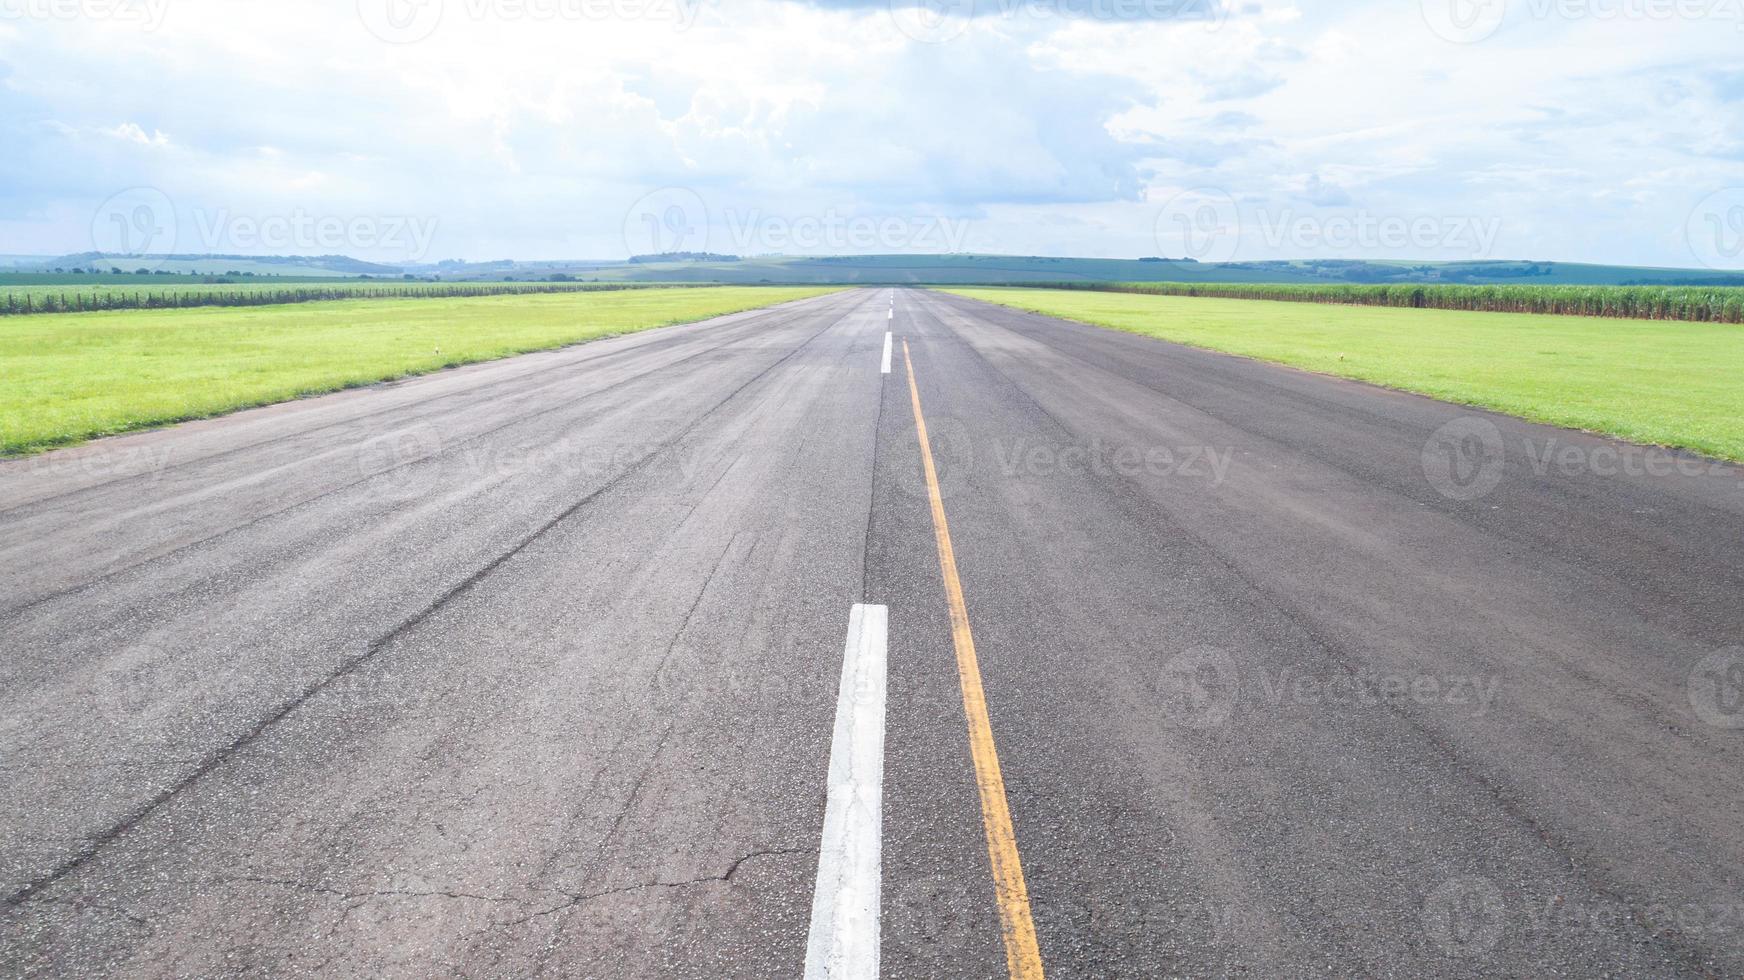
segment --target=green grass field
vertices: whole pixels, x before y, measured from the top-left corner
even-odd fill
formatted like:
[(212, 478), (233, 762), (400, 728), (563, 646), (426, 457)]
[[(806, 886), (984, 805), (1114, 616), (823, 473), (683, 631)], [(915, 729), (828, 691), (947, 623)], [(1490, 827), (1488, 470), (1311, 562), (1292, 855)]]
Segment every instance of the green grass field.
[(245, 280), (207, 283), (171, 280), (152, 282), (5, 283), (0, 276), (0, 316), (127, 309), (263, 305), (356, 298), (393, 299), (453, 296), (459, 297), (516, 293), (547, 293), (636, 288), (678, 284), (616, 282), (610, 283), (554, 282), (419, 282), (398, 280), (360, 279), (289, 282), (282, 280)]
[(0, 319), (0, 454), (28, 453), (104, 435), (145, 428), (454, 366), (755, 308), (829, 292), (826, 288), (717, 287), (588, 292), (449, 299), (335, 301), (300, 305), (54, 314)]
[(976, 288), (947, 290), (967, 297), (1401, 389), (1562, 426), (1607, 433), (1643, 443), (1680, 447), (1744, 461), (1744, 388), (1736, 380), (1744, 369), (1744, 328), (1740, 325), (1331, 305), (1075, 291)]

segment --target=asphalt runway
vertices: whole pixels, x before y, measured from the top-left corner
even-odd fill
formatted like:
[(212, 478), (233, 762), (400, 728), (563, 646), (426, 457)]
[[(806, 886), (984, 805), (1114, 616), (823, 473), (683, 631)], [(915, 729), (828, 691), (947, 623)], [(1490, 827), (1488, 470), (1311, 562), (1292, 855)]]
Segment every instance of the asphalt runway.
[(797, 976), (833, 947), (838, 976), (877, 965), (890, 977), (1398, 976), (1740, 976), (1744, 967), (1744, 470), (1385, 390), (918, 290), (860, 289), (0, 463), (0, 972), (8, 976)]

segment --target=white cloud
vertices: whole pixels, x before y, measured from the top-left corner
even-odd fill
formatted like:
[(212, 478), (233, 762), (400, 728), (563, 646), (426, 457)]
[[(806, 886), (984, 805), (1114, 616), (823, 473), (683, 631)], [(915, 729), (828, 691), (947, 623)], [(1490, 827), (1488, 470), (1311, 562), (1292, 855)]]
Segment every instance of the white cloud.
[(113, 138), (146, 146), (167, 146), (170, 142), (168, 137), (159, 130), (148, 135), (143, 128), (133, 122), (125, 122), (117, 126), (101, 130), (103, 134)]
[[(1236, 5), (1225, 19), (1097, 18), (1095, 4), (977, 17), (941, 44), (916, 40), (882, 4), (815, 4), (784, 0), (625, 0), (524, 5), (524, 0), (423, 0), (440, 19), (408, 23), (419, 38), (391, 44), (371, 32), (355, 0), (174, 0), (156, 26), (99, 18), (0, 22), (0, 253), (88, 249), (90, 214), (116, 191), (138, 186), (159, 187), (193, 227), (192, 213), (439, 219), (436, 255), (472, 258), (622, 255), (626, 211), (652, 189), (679, 185), (699, 194), (714, 226), (732, 215), (972, 220), (971, 247), (997, 251), (1132, 255), (1157, 253), (1156, 208), (1182, 188), (1220, 188), (1250, 212), (1502, 219), (1496, 255), (1691, 265), (1679, 233), (1694, 201), (1733, 182), (1744, 151), (1734, 25), (1533, 15), (1542, 5), (1517, 5), (1493, 37), (1468, 45), (1438, 38), (1411, 2), (1311, 5), (1275, 0)], [(1302, 254), (1247, 235), (1237, 257), (1272, 258)], [(1437, 257), (1412, 248), (1309, 253), (1326, 257)]]

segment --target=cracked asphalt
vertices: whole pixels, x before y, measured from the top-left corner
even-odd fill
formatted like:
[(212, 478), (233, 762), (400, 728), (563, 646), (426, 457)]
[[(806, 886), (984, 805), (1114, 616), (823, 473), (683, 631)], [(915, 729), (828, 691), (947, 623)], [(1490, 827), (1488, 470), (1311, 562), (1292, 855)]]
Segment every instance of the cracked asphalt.
[(878, 372), (886, 329), (911, 345), (1044, 964), (1055, 976), (1736, 976), (1744, 972), (1744, 470), (1333, 379), (915, 290), (864, 289), (0, 462), (0, 888), (0, 973), (10, 976), (795, 976), (805, 953), (844, 633), (852, 603), (888, 605), (890, 634), (883, 828), (883, 963), (886, 976), (1003, 977), (1006, 967), (905, 368)]

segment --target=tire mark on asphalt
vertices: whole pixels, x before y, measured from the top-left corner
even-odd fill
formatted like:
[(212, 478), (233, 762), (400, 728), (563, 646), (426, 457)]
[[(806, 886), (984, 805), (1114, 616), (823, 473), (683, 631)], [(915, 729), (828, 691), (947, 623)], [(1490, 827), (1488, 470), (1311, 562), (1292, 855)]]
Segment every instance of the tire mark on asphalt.
[[(969, 306), (966, 310), (946, 301), (940, 304), (952, 313), (1038, 344), (1058, 358), (1136, 385), (1179, 407), (1239, 433), (1281, 455), (1307, 458), (1365, 487), (1390, 493), (1431, 509), (1461, 527), (1483, 536), (1499, 554), (1521, 547), (1537, 549), (1558, 562), (1565, 574), (1593, 589), (1609, 588), (1633, 603), (1629, 608), (1647, 622), (1697, 648), (1724, 645), (1732, 638), (1727, 627), (1695, 622), (1688, 617), (1663, 611), (1665, 605), (1675, 605), (1685, 594), (1667, 591), (1653, 578), (1621, 578), (1614, 567), (1559, 547), (1556, 536), (1528, 538), (1498, 528), (1483, 520), (1484, 511), (1473, 511), (1417, 485), (1401, 484), (1388, 472), (1346, 463), (1346, 459), (1322, 454), (1327, 447), (1297, 445), (1181, 399), (1142, 377), (1131, 376), (989, 317), (960, 296), (949, 299)], [(1660, 707), (1639, 692), (1617, 688), (1577, 661), (1559, 660), (1559, 666), (1595, 688), (1607, 689), (1612, 696), (1649, 714), (1657, 713)], [(1326, 401), (1275, 384), (1230, 378), (1247, 386), (1278, 395), (1298, 408), (1314, 408), (1316, 416), (1346, 422), (1348, 413), (1328, 414)], [(1384, 423), (1377, 427), (1415, 440), (1424, 437), (1421, 430), (1362, 411), (1365, 418)], [(1048, 417), (1080, 447), (1084, 440), (1045, 410), (1002, 370), (993, 369)], [(1313, 375), (1289, 366), (1163, 341), (1167, 344), (1268, 367)], [(930, 320), (983, 362), (988, 360), (941, 318), (928, 311)], [(1398, 394), (1415, 399), (1429, 398), (1327, 375), (1324, 380), (1372, 388), (1375, 393)], [(1725, 564), (1709, 577), (1744, 583), (1744, 578), (1735, 577), (1735, 565)], [(1012, 309), (1029, 320), (1044, 322), (1051, 318)], [(1449, 407), (1489, 412), (1452, 403), (1441, 403)], [(1082, 324), (1117, 336), (1123, 332)], [(1653, 596), (1653, 602), (1633, 600), (1642, 596)]]
[[(678, 644), (690, 627), (697, 611), (726, 561), (745, 532), (739, 531), (732, 535), (716, 559), (686, 611), (682, 620), (671, 636), (662, 655), (651, 673), (656, 689), (662, 686), (661, 678)], [(695, 513), (694, 505), (689, 514)], [(684, 525), (681, 519), (679, 526)], [(752, 546), (754, 552), (756, 542)]]
[[(186, 469), (272, 444), (293, 441), (331, 429), (344, 427), (394, 413), (407, 413), (406, 424), (431, 424), (437, 420), (463, 414), (480, 404), (495, 402), (494, 389), (517, 385), (529, 379), (551, 374), (574, 374), (597, 366), (602, 362), (636, 354), (659, 353), (701, 339), (707, 340), (707, 332), (678, 336), (619, 351), (609, 352), (593, 358), (576, 360), (548, 366), (506, 378), (496, 378), (462, 390), (435, 395), (429, 398), (392, 405), (363, 414), (313, 428), (287, 433), (194, 459), (186, 463), (148, 472), (132, 474), (99, 484), (77, 488), (55, 496), (33, 501), (0, 511), (0, 519), (40, 504), (61, 500), (66, 497), (104, 490), (133, 479), (154, 478), (171, 469)], [(745, 338), (742, 333), (734, 333), (718, 343), (614, 384), (622, 384), (723, 348)], [(760, 324), (755, 320), (738, 322), (715, 328), (722, 335), (746, 326), (760, 326), (764, 329), (780, 329), (804, 318), (804, 313), (778, 318), (774, 323)], [(535, 401), (534, 397), (551, 389), (561, 387), (571, 377), (560, 377), (519, 392), (522, 401)], [(483, 397), (440, 411), (424, 411), (449, 401), (484, 392)], [(548, 352), (531, 352), (480, 364), (487, 365), (503, 365), (521, 356)], [(293, 466), (305, 465), (318, 456), (296, 460), (268, 472)], [(390, 468), (383, 473), (422, 461), (413, 460)], [(417, 381), (440, 377), (436, 373), (409, 380)], [(476, 434), (469, 439), (491, 434), (498, 429), (490, 429)], [(247, 479), (260, 480), (263, 474), (253, 474)], [(543, 412), (535, 412), (520, 419), (537, 417)], [(174, 502), (175, 498), (155, 503), (161, 505)], [(294, 403), (297, 399), (273, 404), (281, 405)], [(567, 349), (585, 348), (585, 342)], [(341, 450), (332, 450), (322, 455), (331, 455)], [(580, 397), (585, 398), (599, 392), (592, 392)], [(358, 439), (359, 445), (371, 439)], [(211, 419), (194, 421), (214, 421), (222, 417)], [(404, 423), (392, 428), (405, 428)], [(137, 509), (128, 515), (138, 515)], [(564, 407), (561, 403), (551, 409)]]
[(860, 592), (861, 603), (869, 603), (870, 561), (871, 544), (873, 536), (879, 478), (880, 453), (882, 420), (885, 414), (885, 401), (888, 396), (889, 385), (884, 383), (889, 374), (882, 371), (878, 377), (879, 384), (877, 404), (870, 432), (871, 440), (871, 465), (866, 498), (866, 513), (862, 543), (861, 585)]
[[(188, 468), (223, 459), (277, 442), (307, 436), (369, 420), (404, 409), (430, 405), (487, 391), (508, 381), (517, 382), (571, 369), (594, 366), (602, 362), (633, 354), (657, 352), (680, 346), (696, 337), (688, 333), (666, 337), (656, 337), (644, 345), (605, 352), (591, 358), (579, 359), (532, 370), (509, 379), (498, 378), (422, 401), (386, 407), (296, 432), (270, 437), (146, 472), (134, 473), (0, 509), (0, 518), (8, 517), (19, 511), (78, 495), (112, 488), (132, 480), (161, 477), (164, 472)], [(184, 421), (212, 421), (247, 411), (306, 400), (310, 398), (428, 378), (439, 378), (444, 372), (466, 367), (499, 365), (523, 356), (581, 350), (594, 343), (673, 327), (696, 326), (708, 323), (702, 320), (600, 336), (555, 347), (447, 368), (409, 378), (391, 379), (320, 394), (238, 409), (221, 415)], [(766, 329), (785, 326), (808, 315), (804, 311), (781, 317), (778, 323), (758, 324), (762, 314), (787, 313), (787, 303), (776, 306), (722, 316), (750, 314), (732, 323), (718, 325), (717, 329), (725, 330), (748, 326), (760, 326)], [(131, 435), (168, 429), (180, 424), (173, 422), (149, 429), (135, 430), (117, 435)], [(475, 401), (455, 408), (454, 414), (474, 406)], [(101, 440), (90, 440), (87, 445)]]
[(847, 317), (852, 309), (829, 323), (704, 411), (666, 441), (594, 491), (588, 493), (418, 611), (372, 642), (365, 650), (332, 673), (309, 684), (258, 723), (205, 757), (198, 767), (102, 831), (94, 835), (70, 857), (5, 896), (2, 903), (12, 909), (86, 865), (112, 843), (123, 837), (163, 806), (171, 802), (328, 687), (363, 668), (394, 641), (434, 615), (525, 550), (544, 535), (643, 469), (749, 388), (765, 378)]
[[(1504, 544), (1550, 550), (1573, 570), (1592, 575), (1597, 566), (1589, 556), (1559, 548), (1556, 536), (1527, 538), (1483, 520), (1487, 512), (1431, 491), (1427, 483), (1397, 479), (1396, 471), (1365, 466), (1361, 460), (1338, 454), (1338, 445), (1301, 445), (1243, 424), (1214, 409), (1184, 400), (1138, 374), (1125, 373), (1117, 355), (1110, 353), (1112, 366), (1083, 356), (1096, 350), (1074, 352), (1048, 340), (1045, 329), (1033, 333), (991, 318), (975, 308), (979, 302), (935, 292), (931, 297), (948, 310), (1045, 347), (1054, 355), (1141, 387), (1172, 403), (1289, 454), (1307, 456), (1348, 478), (1401, 496)], [(1011, 308), (995, 306), (1001, 313), (1013, 313), (1016, 321), (1044, 329), (1050, 321), (1075, 324), (1112, 337), (1128, 336), (1167, 347), (1316, 379), (1331, 385), (1358, 389), (1378, 397), (1391, 396), (1476, 415), (1493, 416), (1513, 424), (1556, 429), (1491, 409), (1458, 403), (1362, 381), (1324, 374), (1257, 358)], [(1354, 414), (1376, 430), (1395, 434), (1414, 447), (1429, 437), (1431, 429), (1373, 412), (1362, 406), (1334, 403), (1293, 386), (1271, 383), (1252, 374), (1224, 375), (1225, 386), (1257, 390), (1330, 424), (1349, 425)], [(1623, 580), (1605, 571), (1603, 580), (1622, 584), (1621, 594), (1652, 594), (1659, 602), (1641, 604), (1649, 619), (1658, 604), (1679, 598), (1650, 578)], [(1653, 621), (1702, 646), (1724, 642), (1710, 633), (1690, 634), (1676, 617), (1661, 617)], [(1737, 565), (1703, 555), (1712, 578), (1743, 585)], [(1508, 460), (1508, 477), (1531, 475), (1541, 486), (1546, 481), (1532, 470), (1521, 470)], [(1689, 456), (1705, 465), (1719, 463), (1743, 474), (1744, 469), (1693, 453)], [(1630, 444), (1622, 438), (1597, 434), (1599, 438)], [(950, 331), (941, 318), (929, 312), (935, 323)], [(1408, 462), (1416, 464), (1415, 450)]]
[[(1681, 959), (1699, 974), (1706, 972), (1706, 961), (1692, 939), (1674, 926), (1649, 923), (1626, 895), (1592, 873), (1578, 855), (1578, 847), (1562, 838), (1526, 810), (1524, 804), (1513, 798), (1507, 786), (1490, 778), (1476, 763), (1402, 705), (1381, 698), (1379, 706), (1403, 724), (1470, 783), (1506, 817), (1540, 842), (1575, 879), (1624, 910), (1647, 942)], [(1135, 477), (1113, 468), (1113, 477), (1127, 488), (1115, 496), (1175, 529), (1179, 536), (1246, 586), (1255, 604), (1273, 610), (1300, 630), (1327, 661), (1354, 678), (1360, 668), (1343, 644), (1319, 627), (1312, 615), (1283, 593), (1265, 586), (1234, 561), (1221, 553), (1211, 542), (1165, 509)], [(1046, 408), (1026, 389), (935, 316), (934, 321), (1008, 389), (1022, 397), (1075, 444), (1083, 441), (1080, 435)]]
[[(298, 510), (325, 499), (407, 468), (450, 456), (454, 452), (504, 430), (558, 411), (575, 407), (591, 399), (656, 375), (663, 371), (719, 351), (744, 338), (734, 337), (715, 345), (550, 407), (515, 417), (493, 427), (446, 446), (431, 455), (398, 463), (382, 471), (325, 491), (280, 509), (256, 516), (244, 522), (126, 566), (105, 572), (94, 578), (67, 589), (30, 600), (13, 607), (0, 609), (0, 617), (14, 617), (50, 601), (79, 594), (114, 577), (134, 571)], [(238, 570), (245, 571), (259, 564), (241, 566)], [(832, 325), (849, 315), (844, 312)]]

